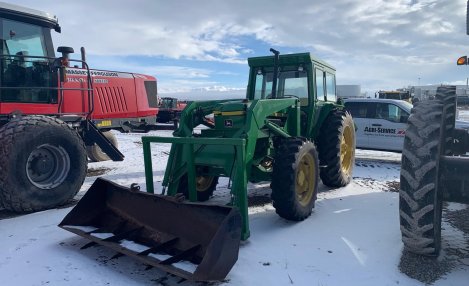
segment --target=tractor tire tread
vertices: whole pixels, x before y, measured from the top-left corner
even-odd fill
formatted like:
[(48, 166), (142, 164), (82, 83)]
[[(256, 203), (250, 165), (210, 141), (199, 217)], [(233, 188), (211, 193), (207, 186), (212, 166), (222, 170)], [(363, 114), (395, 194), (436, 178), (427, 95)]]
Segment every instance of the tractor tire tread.
[[(407, 250), (414, 253), (424, 255), (437, 255), (440, 249), (441, 239), (441, 201), (438, 197), (438, 163), (442, 139), (441, 136), (445, 136), (444, 141), (448, 141), (447, 134), (451, 134), (450, 128), (454, 128), (455, 113), (454, 106), (448, 103), (455, 100), (453, 91), (446, 89), (439, 88), (436, 99), (418, 102), (412, 110), (404, 142), (400, 180), (399, 205), (400, 225), (403, 243)], [(446, 153), (451, 153), (450, 148), (445, 148)], [(452, 120), (454, 125), (448, 124)], [(443, 114), (449, 115), (444, 118)]]
[[(54, 117), (39, 115), (29, 115), (13, 119), (9, 122), (0, 128), (0, 200), (3, 207), (8, 210), (18, 212), (30, 212), (39, 211), (45, 209), (31, 201), (27, 201), (20, 197), (17, 187), (11, 184), (9, 178), (11, 175), (8, 165), (11, 160), (16, 160), (16, 158), (12, 158), (12, 150), (18, 147), (18, 139), (25, 133), (30, 133), (38, 128), (46, 128), (54, 126), (63, 130), (71, 135), (75, 141), (85, 149), (84, 143), (79, 134), (73, 130), (64, 122)], [(79, 186), (83, 183), (86, 173), (86, 156), (84, 151), (79, 164), (85, 165), (85, 167)], [(57, 203), (56, 205), (61, 205), (72, 199), (79, 189), (79, 187), (72, 195)]]

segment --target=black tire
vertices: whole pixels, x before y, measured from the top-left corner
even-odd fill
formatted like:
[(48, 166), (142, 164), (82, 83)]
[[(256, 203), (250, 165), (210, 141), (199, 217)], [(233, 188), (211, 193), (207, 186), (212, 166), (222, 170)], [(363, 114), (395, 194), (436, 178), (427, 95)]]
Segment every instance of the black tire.
[[(105, 153), (102, 150), (97, 144), (94, 144), (90, 146), (86, 146), (86, 150), (88, 158), (93, 162), (98, 162), (110, 160), (109, 156)], [(112, 131), (104, 131), (103, 134), (117, 149), (118, 147), (118, 141), (116, 137)]]
[(341, 110), (332, 110), (321, 127), (319, 137), (317, 143), (321, 168), (320, 175), (323, 184), (330, 187), (342, 187), (347, 185), (351, 182), (353, 169), (355, 162), (355, 126), (352, 118), (350, 114)]
[(439, 183), (439, 156), (451, 154), (450, 145), (445, 143), (452, 141), (449, 135), (454, 127), (455, 113), (455, 88), (438, 88), (437, 99), (424, 101), (420, 101), (412, 110), (408, 122), (408, 128), (405, 135), (401, 169), (399, 199), (400, 226), (403, 242), (406, 250), (418, 254), (433, 256), (439, 253), (441, 246), (441, 224), (442, 208), (441, 191)]
[(174, 119), (173, 122), (173, 127), (175, 131), (179, 126), (179, 120), (178, 119)]
[(302, 221), (311, 215), (317, 196), (319, 176), (319, 167), (318, 156), (314, 144), (309, 141), (304, 141), (299, 138), (288, 138), (280, 141), (278, 147), (275, 151), (271, 186), (273, 205), (278, 215), (286, 219), (296, 221)]
[[(219, 177), (215, 176), (197, 176), (196, 179), (197, 201), (202, 202), (209, 200), (213, 194), (217, 186)], [(188, 185), (188, 178), (187, 173), (181, 177), (178, 188), (178, 192), (184, 195), (189, 200)]]
[(37, 115), (32, 115), (12, 120), (0, 129), (0, 200), (6, 209), (18, 212), (25, 212), (38, 211), (55, 207), (65, 203), (74, 197), (79, 190), (85, 178), (87, 169), (87, 161), (84, 143), (78, 133), (63, 122), (55, 118)]

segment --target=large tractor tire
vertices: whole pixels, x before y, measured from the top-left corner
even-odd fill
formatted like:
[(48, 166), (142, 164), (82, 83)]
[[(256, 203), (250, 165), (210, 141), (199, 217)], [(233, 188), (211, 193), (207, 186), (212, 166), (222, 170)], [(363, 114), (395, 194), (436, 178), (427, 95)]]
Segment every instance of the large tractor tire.
[(403, 242), (406, 250), (418, 254), (433, 256), (439, 254), (441, 243), (441, 222), (442, 210), (441, 189), (439, 179), (439, 159), (441, 155), (449, 155), (451, 151), (447, 143), (452, 141), (450, 135), (454, 127), (455, 113), (455, 89), (448, 88), (440, 88), (435, 100), (422, 101), (415, 105), (408, 120), (408, 128), (405, 135), (401, 169), (399, 200), (400, 226)]
[(317, 143), (321, 168), (320, 175), (323, 184), (330, 187), (342, 187), (348, 185), (352, 179), (352, 173), (355, 162), (355, 126), (351, 115), (347, 112), (339, 110), (333, 110), (326, 119), (320, 130), (320, 135)]
[[(196, 181), (197, 201), (202, 202), (209, 200), (213, 194), (217, 186), (219, 177), (215, 176), (196, 176)], [(187, 173), (181, 177), (178, 188), (178, 192), (184, 195), (187, 199), (189, 198), (188, 185), (188, 178)]]
[[(96, 144), (94, 144), (90, 146), (86, 146), (86, 150), (88, 158), (93, 162), (98, 162), (110, 160), (110, 159), (107, 154), (103, 152), (101, 148)], [(104, 131), (103, 134), (117, 149), (118, 147), (118, 142), (116, 137), (112, 131)]]
[(17, 212), (28, 212), (44, 210), (63, 204), (73, 198), (80, 188), (86, 175), (87, 165), (85, 146), (79, 134), (65, 123), (55, 118), (37, 115), (32, 115), (12, 120), (0, 128), (0, 200), (5, 209)]
[(275, 153), (271, 185), (273, 205), (276, 210), (277, 214), (286, 219), (296, 221), (302, 221), (311, 215), (317, 196), (319, 176), (319, 167), (318, 156), (314, 144), (309, 141), (304, 141), (299, 138), (288, 138), (281, 141)]

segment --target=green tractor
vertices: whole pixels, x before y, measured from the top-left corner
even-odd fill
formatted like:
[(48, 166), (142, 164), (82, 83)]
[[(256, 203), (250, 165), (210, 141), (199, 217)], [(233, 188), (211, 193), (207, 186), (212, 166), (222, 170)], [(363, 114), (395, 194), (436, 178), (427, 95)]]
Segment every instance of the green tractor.
[[(327, 187), (344, 187), (351, 181), (355, 149), (355, 132), (353, 120), (336, 98), (335, 87), (335, 70), (330, 65), (313, 57), (308, 53), (280, 55), (278, 51), (271, 49), (275, 56), (254, 57), (248, 59), (250, 70), (246, 99), (190, 102), (182, 113), (179, 128), (173, 133), (174, 137), (158, 137), (146, 136), (142, 138), (143, 144), (147, 193), (132, 191), (135, 187), (128, 189), (99, 178), (71, 213), (61, 223), (62, 227), (122, 253), (136, 257), (149, 264), (186, 279), (206, 281), (223, 279), (236, 261), (240, 240), (246, 240), (250, 235), (248, 215), (248, 197), (247, 182), (271, 181), (273, 205), (279, 215), (287, 220), (301, 221), (310, 216), (317, 197), (319, 177)], [(152, 160), (150, 145), (155, 142), (172, 144), (164, 178), (162, 195), (148, 194), (154, 192)], [(231, 191), (231, 199), (227, 206), (212, 205), (199, 203), (209, 200), (216, 188), (219, 177), (228, 177)], [(141, 254), (123, 248), (115, 242), (132, 235), (133, 240), (168, 254), (172, 257), (164, 260), (149, 256), (148, 251)], [(100, 231), (111, 232), (118, 238), (101, 240), (82, 229), (91, 226)], [(187, 260), (198, 265), (193, 272), (182, 270), (174, 265), (181, 260)]]

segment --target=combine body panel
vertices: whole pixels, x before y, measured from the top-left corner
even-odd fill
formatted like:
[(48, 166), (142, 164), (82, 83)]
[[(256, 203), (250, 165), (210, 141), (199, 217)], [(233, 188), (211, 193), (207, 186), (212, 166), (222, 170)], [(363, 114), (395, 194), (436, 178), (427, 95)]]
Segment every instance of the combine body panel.
[[(155, 120), (158, 110), (157, 102), (156, 81), (154, 77), (136, 74), (112, 71), (90, 70), (91, 76), (93, 83), (94, 103), (91, 118), (97, 120), (102, 119), (117, 120), (134, 119), (147, 117)], [(86, 91), (78, 89), (86, 87), (86, 70), (75, 68), (67, 68), (67, 77), (64, 86), (65, 89), (71, 89), (64, 92), (64, 99), (61, 110), (65, 113), (84, 113), (91, 108), (87, 103)]]

